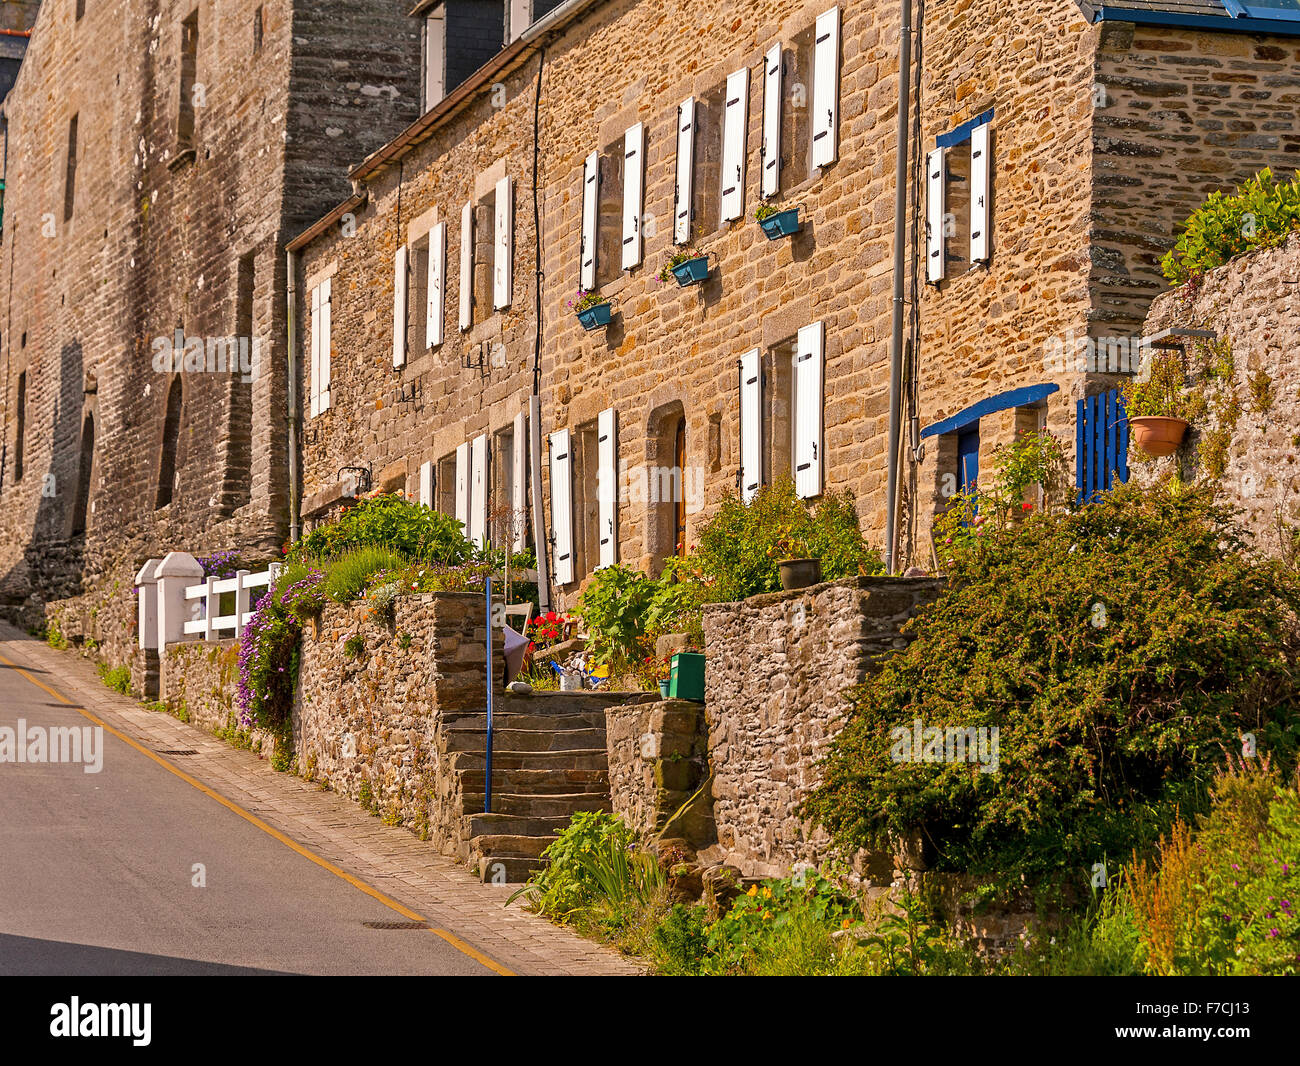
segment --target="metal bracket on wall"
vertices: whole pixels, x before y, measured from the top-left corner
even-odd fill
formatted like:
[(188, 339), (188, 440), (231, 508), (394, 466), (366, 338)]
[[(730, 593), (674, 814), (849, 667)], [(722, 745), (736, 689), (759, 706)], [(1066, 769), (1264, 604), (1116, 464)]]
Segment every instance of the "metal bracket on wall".
[(394, 404), (412, 404), (422, 400), (422, 379), (417, 379), (401, 384), (394, 394)]
[(372, 467), (368, 466), (346, 466), (339, 469), (338, 476), (340, 485), (344, 487), (344, 495), (353, 497), (362, 495), (370, 491), (373, 482)]

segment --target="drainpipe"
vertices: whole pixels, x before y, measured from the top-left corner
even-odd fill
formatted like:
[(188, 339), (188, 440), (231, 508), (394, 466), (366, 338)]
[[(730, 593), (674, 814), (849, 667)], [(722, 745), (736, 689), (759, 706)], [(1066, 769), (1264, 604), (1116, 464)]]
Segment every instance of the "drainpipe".
[(905, 303), (905, 250), (908, 192), (908, 134), (909, 130), (912, 5), (910, 0), (901, 0), (895, 207), (893, 300), (890, 360), (887, 503), (885, 561), (890, 575), (897, 571), (897, 507), (900, 441), (902, 358)]
[(297, 386), (296, 353), (296, 287), (297, 253), (292, 250), (286, 250), (287, 281), (286, 286), (287, 360), (288, 455), (290, 542), (296, 542), (300, 535), (300, 503), (301, 475), (299, 461), (299, 402)]

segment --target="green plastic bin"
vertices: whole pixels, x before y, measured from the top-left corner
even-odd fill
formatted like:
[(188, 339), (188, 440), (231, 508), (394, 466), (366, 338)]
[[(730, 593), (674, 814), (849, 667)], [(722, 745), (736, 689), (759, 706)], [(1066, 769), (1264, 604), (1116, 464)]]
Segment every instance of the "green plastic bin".
[(704, 702), (705, 655), (697, 653), (679, 652), (672, 655), (669, 685), (669, 698), (684, 699), (699, 702)]

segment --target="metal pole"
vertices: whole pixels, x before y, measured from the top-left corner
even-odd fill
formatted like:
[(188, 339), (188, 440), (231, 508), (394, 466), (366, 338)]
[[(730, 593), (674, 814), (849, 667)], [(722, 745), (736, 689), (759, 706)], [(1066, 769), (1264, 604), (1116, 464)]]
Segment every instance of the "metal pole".
[(493, 674), (492, 609), (492, 579), (490, 574), (485, 578), (487, 631), (486, 640), (486, 732), (485, 785), (484, 813), (491, 813), (491, 792), (493, 729)]
[(910, 42), (912, 18), (911, 0), (901, 0), (898, 107), (894, 243), (894, 276), (890, 360), (887, 505), (885, 560), (889, 574), (896, 573), (897, 509), (903, 333), (905, 302), (904, 259), (908, 194), (908, 143), (910, 100)]

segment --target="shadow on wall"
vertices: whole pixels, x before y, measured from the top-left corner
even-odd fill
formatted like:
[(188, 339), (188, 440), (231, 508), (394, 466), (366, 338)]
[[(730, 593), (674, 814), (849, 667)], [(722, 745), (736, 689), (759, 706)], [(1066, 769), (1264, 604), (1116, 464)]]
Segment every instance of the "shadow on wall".
[[(23, 557), (0, 578), (0, 606), (19, 606), (35, 591), (47, 600), (66, 595), (80, 586), (84, 549), (84, 533), (71, 538), (68, 523), (72, 501), (81, 488), (77, 483), (83, 419), (84, 356), (81, 344), (75, 340), (65, 345), (60, 352), (58, 385), (51, 437), (49, 464), (41, 474), (29, 467), (22, 484), (22, 494), (36, 493), (38, 503), (26, 542), (22, 545)], [(12, 501), (17, 495), (13, 483), (6, 491)], [(29, 442), (34, 435), (30, 426), (27, 435)]]

